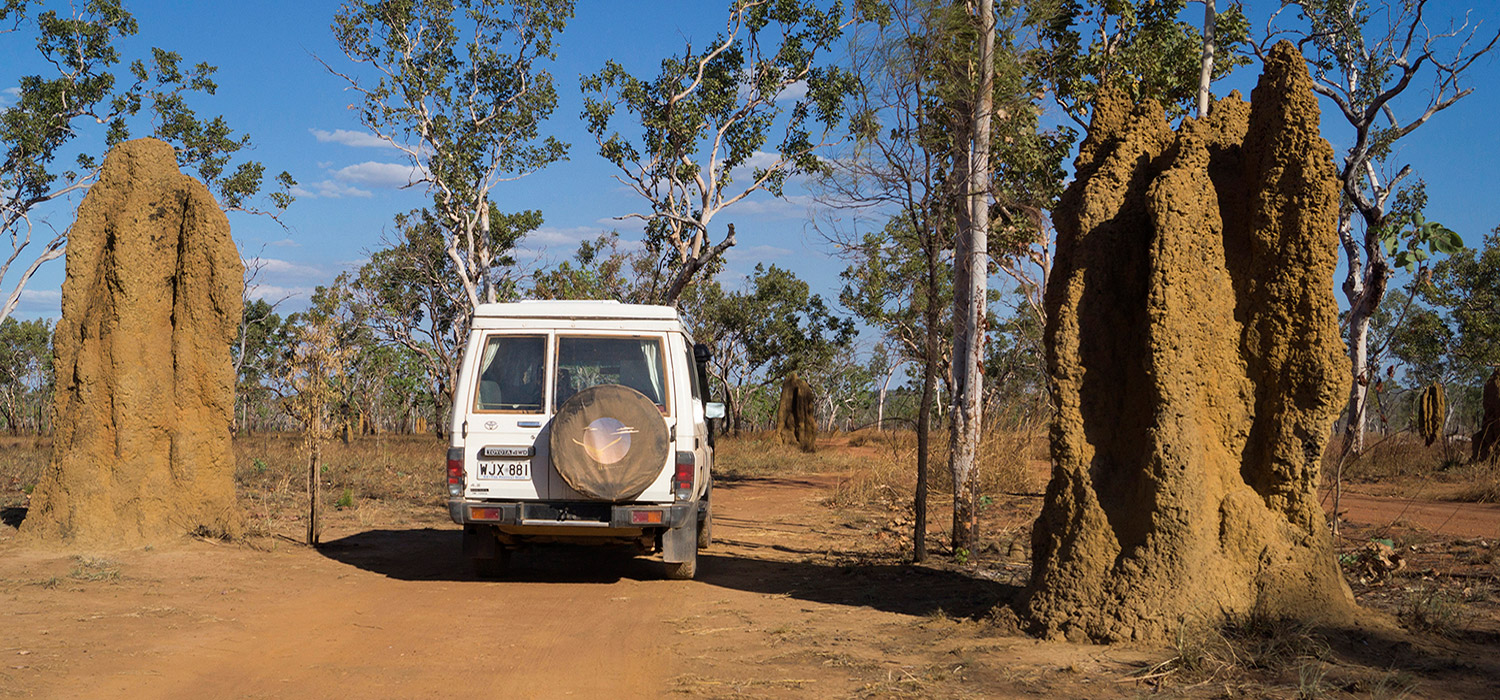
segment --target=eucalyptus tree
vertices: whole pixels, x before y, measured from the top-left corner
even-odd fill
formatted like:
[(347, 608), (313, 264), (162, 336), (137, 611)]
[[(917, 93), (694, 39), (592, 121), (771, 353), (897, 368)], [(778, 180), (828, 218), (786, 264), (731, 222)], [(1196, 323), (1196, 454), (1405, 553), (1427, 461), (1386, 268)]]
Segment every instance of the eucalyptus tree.
[[(16, 84), (13, 103), (0, 109), (0, 233), (7, 241), (9, 250), (0, 250), (0, 320), (13, 313), (28, 282), (43, 264), (63, 256), (70, 226), (52, 225), (44, 214), (80, 195), (97, 179), (105, 150), (138, 134), (152, 135), (174, 145), (179, 164), (207, 184), (227, 211), (262, 211), (250, 201), (261, 191), (266, 168), (258, 161), (231, 162), (240, 151), (251, 147), (248, 136), (236, 134), (222, 117), (202, 118), (189, 103), (190, 95), (213, 95), (215, 67), (204, 63), (186, 67), (180, 54), (153, 47), (149, 56), (127, 60), (119, 45), (138, 32), (138, 23), (119, 0), (83, 0), (71, 3), (0, 0), (0, 41), (19, 41), (36, 47), (34, 66), (42, 72), (0, 76), (0, 82)], [(290, 205), (291, 175), (281, 172), (264, 211), (274, 214)]]
[[(1291, 29), (1276, 29), (1279, 13), (1268, 22), (1267, 41), (1290, 33), (1308, 56), (1315, 91), (1332, 103), (1351, 131), (1348, 148), (1339, 169), (1343, 200), (1336, 228), (1347, 266), (1342, 289), (1349, 306), (1347, 340), (1351, 369), (1345, 438), (1346, 449), (1357, 455), (1363, 448), (1368, 386), (1373, 380), (1368, 352), (1370, 320), (1383, 301), (1397, 268), (1417, 268), (1434, 253), (1450, 253), (1462, 247), (1462, 240), (1446, 227), (1420, 219), (1421, 207), (1409, 207), (1392, 217), (1412, 168), (1404, 164), (1392, 172), (1395, 143), (1474, 91), (1464, 81), (1468, 68), (1493, 49), (1500, 34), (1481, 36), (1479, 24), (1468, 19), (1441, 27), (1427, 15), (1428, 0), (1288, 0), (1282, 7), (1299, 9), (1300, 21)], [(1422, 198), (1420, 190), (1408, 191), (1407, 198)], [(1419, 77), (1425, 83), (1411, 91)]]
[[(839, 67), (818, 64), (856, 18), (877, 8), (873, 0), (857, 0), (854, 13), (847, 16), (840, 1), (825, 10), (811, 0), (732, 0), (725, 30), (704, 46), (685, 45), (683, 53), (665, 58), (655, 79), (636, 77), (617, 61), (609, 60), (599, 72), (581, 78), (586, 103), (581, 117), (596, 141), (599, 154), (617, 168), (616, 179), (644, 201), (646, 208), (616, 217), (644, 221), (648, 251), (660, 258), (660, 267), (651, 281), (650, 296), (659, 303), (675, 304), (694, 277), (704, 270), (716, 271), (726, 250), (737, 243), (732, 223), (715, 242), (711, 223), (721, 212), (758, 191), (780, 197), (789, 177), (823, 170), (817, 153), (838, 140), (853, 76)], [(773, 134), (780, 135), (770, 151), (764, 151)], [(630, 119), (615, 119), (622, 109)]]
[(43, 427), (43, 417), (50, 409), (48, 402), (52, 380), (51, 323), (45, 320), (18, 321), (13, 318), (0, 319), (0, 427), (14, 434), (18, 434), (27, 426), (39, 433)]
[(835, 315), (820, 295), (811, 293), (810, 285), (791, 272), (777, 266), (757, 265), (744, 291), (727, 291), (714, 279), (705, 280), (683, 299), (683, 311), (696, 338), (713, 349), (712, 372), (724, 387), (731, 426), (738, 432), (751, 397), (776, 379), (794, 372), (830, 367), (835, 356), (847, 352), (856, 334), (852, 321)]
[[(350, 289), (354, 299), (362, 308), (363, 318), (380, 340), (397, 345), (418, 357), (426, 371), (428, 390), (435, 399), (440, 416), (449, 408), (471, 322), (473, 285), (465, 283), (460, 263), (447, 253), (454, 240), (445, 220), (427, 208), (395, 216), (395, 236), (359, 269)], [(540, 226), (541, 214), (534, 210), (502, 215), (492, 204), (485, 233), (490, 251), (509, 251), (525, 232)], [(486, 288), (488, 301), (514, 299), (518, 282), (511, 273), (513, 258), (507, 253), (491, 253), (490, 264), (471, 280)]]
[(1043, 0), (1027, 3), (1028, 24), (1034, 28), (1042, 49), (1031, 56), (1036, 69), (1064, 114), (1085, 130), (1094, 100), (1105, 87), (1122, 90), (1136, 102), (1153, 99), (1162, 105), (1170, 119), (1195, 112), (1210, 84), (1249, 61), (1249, 25), (1239, 2), (1231, 2), (1220, 12), (1214, 2), (1205, 2), (1205, 28), (1211, 28), (1211, 41), (1183, 15), (1191, 0)]
[(581, 241), (572, 258), (547, 268), (539, 268), (533, 271), (527, 296), (538, 299), (611, 299), (627, 303), (640, 303), (645, 301), (641, 279), (650, 275), (653, 264), (643, 253), (621, 250), (618, 233), (612, 231), (592, 239)]
[(363, 126), (403, 154), (413, 169), (411, 186), (424, 186), (432, 196), (431, 212), (443, 239), (441, 250), (463, 295), (451, 311), (453, 324), (463, 325), (477, 304), (497, 301), (494, 272), (515, 239), (496, 239), (491, 194), (502, 182), (513, 181), (566, 157), (567, 144), (541, 133), (541, 126), (556, 107), (557, 95), (551, 74), (543, 66), (554, 57), (553, 43), (573, 14), (574, 0), (348, 0), (338, 9), (333, 26), (334, 37), (347, 58), (369, 72), (368, 77), (324, 66), (347, 82), (361, 100), (354, 107)]
[[(954, 317), (987, 318), (988, 292), (971, 290), (994, 269), (1032, 281), (1035, 312), (1041, 313), (1040, 290), (1045, 278), (1047, 250), (1045, 213), (1060, 191), (1063, 174), (1060, 165), (1075, 134), (1071, 129), (1043, 130), (1032, 99), (1043, 88), (1027, 58), (1025, 17), (1007, 2), (987, 13), (976, 3), (942, 0), (904, 0), (890, 4), (888, 21), (856, 33), (851, 54), (858, 83), (851, 100), (854, 139), (830, 163), (830, 174), (819, 182), (825, 204), (856, 212), (854, 224), (872, 218), (885, 223), (873, 231), (836, 227), (830, 236), (853, 262), (844, 275), (843, 304), (884, 331), (905, 356), (923, 366), (923, 400), (918, 413), (917, 528), (914, 534), (914, 556), (923, 559), (928, 437), (939, 376), (957, 388), (963, 372), (953, 372), (954, 345), (947, 340), (982, 322), (954, 323)], [(967, 461), (949, 464), (962, 472), (954, 483), (964, 497), (956, 503), (955, 548), (971, 548), (973, 533)], [(979, 141), (995, 155), (990, 173), (970, 172)], [(986, 25), (996, 27), (991, 61), (980, 59)], [(979, 114), (991, 116), (992, 132), (985, 138), (977, 128)], [(990, 89), (982, 88), (983, 65), (993, 67)], [(969, 264), (948, 266), (949, 250)], [(969, 234), (960, 242), (959, 231), (980, 230), (984, 235)], [(979, 109), (986, 98), (993, 107)]]

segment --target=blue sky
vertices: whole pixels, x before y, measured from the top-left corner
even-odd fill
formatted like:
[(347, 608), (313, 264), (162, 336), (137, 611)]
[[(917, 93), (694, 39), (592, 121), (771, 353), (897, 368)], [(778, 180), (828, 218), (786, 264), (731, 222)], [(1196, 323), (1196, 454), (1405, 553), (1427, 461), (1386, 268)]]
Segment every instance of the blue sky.
[[(243, 257), (264, 259), (261, 293), (273, 299), (290, 296), (283, 309), (297, 309), (312, 288), (361, 263), (387, 233), (392, 215), (423, 205), (427, 198), (421, 191), (400, 189), (409, 171), (397, 151), (371, 144), (348, 107), (356, 97), (316, 62), (315, 54), (337, 67), (348, 67), (329, 33), (334, 4), (276, 1), (241, 3), (170, 0), (126, 2), (141, 25), (141, 33), (124, 44), (128, 56), (144, 55), (151, 45), (175, 50), (189, 63), (205, 62), (218, 66), (218, 95), (197, 101), (201, 114), (224, 114), (234, 128), (252, 135), (256, 157), (272, 172), (290, 171), (300, 184), (299, 199), (283, 217), (286, 229), (263, 217), (233, 214), (231, 224)], [(566, 259), (579, 241), (617, 227), (626, 241), (638, 237), (639, 225), (610, 218), (639, 209), (640, 202), (622, 190), (578, 119), (582, 104), (577, 77), (597, 70), (612, 57), (639, 75), (654, 76), (660, 58), (681, 51), (685, 40), (701, 46), (723, 29), (726, 3), (710, 1), (579, 1), (577, 13), (560, 40), (553, 70), (561, 100), (547, 129), (572, 145), (570, 159), (515, 183), (503, 183), (493, 194), (503, 210), (541, 209), (546, 222), (518, 256), (527, 267)], [(1428, 183), (1428, 216), (1461, 233), (1472, 245), (1500, 222), (1500, 135), (1493, 126), (1500, 103), (1500, 71), (1488, 57), (1475, 66), (1468, 81), (1477, 91), (1402, 142), (1397, 161), (1410, 164)], [(726, 282), (744, 276), (760, 261), (790, 268), (826, 297), (836, 301), (841, 262), (809, 223), (810, 196), (795, 186), (784, 201), (762, 195), (726, 210), (714, 223), (736, 223), (740, 243), (731, 253)], [(17, 314), (19, 318), (56, 317), (63, 267), (60, 260), (47, 265), (33, 280)], [(1495, 4), (1434, 0), (1428, 14), (1440, 24), (1469, 10), (1492, 32), (1500, 26)], [(21, 67), (0, 72), (1, 92), (32, 62), (29, 43), (0, 35), (0, 65)], [(1215, 86), (1216, 95), (1237, 87), (1248, 94), (1259, 68), (1253, 66)], [(1349, 131), (1325, 108), (1325, 135), (1340, 152)], [(1249, 8), (1253, 26), (1262, 27), (1273, 3), (1256, 2)], [(55, 225), (63, 226), (72, 216), (70, 208), (48, 212)], [(1414, 85), (1411, 99), (1424, 99), (1426, 84)]]

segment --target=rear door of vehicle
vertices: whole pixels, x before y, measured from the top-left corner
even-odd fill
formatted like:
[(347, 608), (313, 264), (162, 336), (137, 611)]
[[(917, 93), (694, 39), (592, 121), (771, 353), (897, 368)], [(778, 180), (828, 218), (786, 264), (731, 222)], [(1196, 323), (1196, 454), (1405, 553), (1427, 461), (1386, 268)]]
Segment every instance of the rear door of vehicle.
[[(554, 386), (552, 391), (554, 406), (560, 405), (579, 391), (598, 384), (620, 384), (638, 391), (656, 404), (671, 434), (675, 427), (673, 363), (669, 361), (667, 337), (660, 333), (648, 333), (578, 330), (557, 333), (552, 354)], [(672, 500), (670, 485), (672, 456), (669, 451), (662, 473), (636, 500), (648, 502), (662, 502)], [(554, 498), (566, 500), (585, 500), (589, 498), (571, 488), (553, 471), (550, 475)]]
[(467, 478), (466, 489), (468, 497), (507, 500), (547, 499), (553, 497), (547, 458), (545, 428), (549, 420), (548, 382), (551, 335), (545, 331), (484, 331), (469, 378), (467, 413), (463, 423)]

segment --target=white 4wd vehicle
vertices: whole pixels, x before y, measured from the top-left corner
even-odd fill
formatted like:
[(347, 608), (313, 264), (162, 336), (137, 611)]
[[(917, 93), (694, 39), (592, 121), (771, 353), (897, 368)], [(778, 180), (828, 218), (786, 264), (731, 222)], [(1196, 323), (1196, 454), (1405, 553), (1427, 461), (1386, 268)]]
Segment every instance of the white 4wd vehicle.
[(463, 550), (481, 576), (501, 575), (513, 549), (528, 543), (556, 542), (633, 545), (643, 552), (661, 551), (668, 578), (687, 579), (696, 575), (697, 549), (710, 543), (712, 515), (710, 501), (713, 440), (709, 419), (723, 416), (723, 404), (707, 403), (706, 348), (694, 345), (673, 308), (602, 301), (531, 301), (481, 305), (476, 309), (455, 392), (447, 466), (450, 516), (464, 527)]

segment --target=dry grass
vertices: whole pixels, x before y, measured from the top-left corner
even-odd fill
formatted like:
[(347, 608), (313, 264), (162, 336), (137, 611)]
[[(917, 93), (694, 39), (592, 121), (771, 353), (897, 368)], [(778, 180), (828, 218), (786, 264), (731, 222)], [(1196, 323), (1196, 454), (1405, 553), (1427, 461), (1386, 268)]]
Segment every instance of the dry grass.
[(23, 505), (40, 477), (50, 457), (51, 438), (22, 436), (18, 437), (0, 437), (0, 507), (18, 507)]
[[(1173, 656), (1159, 663), (1141, 669), (1132, 676), (1158, 690), (1171, 686), (1194, 688), (1210, 685), (1224, 689), (1224, 697), (1288, 697), (1303, 698), (1342, 697), (1349, 692), (1377, 698), (1404, 698), (1414, 691), (1416, 681), (1410, 675), (1386, 669), (1364, 668), (1339, 661), (1324, 633), (1305, 623), (1253, 616), (1249, 619), (1217, 627), (1182, 624), (1172, 642)], [(1274, 690), (1286, 694), (1264, 695)]]
[[(331, 439), (322, 449), (322, 507), (326, 510), (340, 508), (361, 511), (367, 507), (378, 510), (404, 506), (441, 506), (446, 498), (444, 465), (446, 444), (431, 435), (383, 435), (358, 438), (348, 444)], [(238, 437), (235, 441), (236, 480), (251, 532), (259, 534), (274, 532), (278, 523), (297, 518), (306, 511), (306, 480), (308, 455), (300, 433), (272, 433)]]
[[(1468, 461), (1469, 443), (1454, 443), (1445, 447), (1441, 442), (1428, 446), (1415, 434), (1402, 432), (1384, 436), (1369, 436), (1364, 454), (1346, 459), (1343, 476), (1350, 481), (1379, 481), (1412, 477), (1427, 477), (1451, 470)], [(1342, 447), (1342, 438), (1335, 433), (1328, 442), (1324, 457), (1324, 475), (1331, 475)]]
[(1500, 463), (1492, 462), (1470, 463), (1455, 471), (1455, 476), (1466, 485), (1453, 496), (1453, 500), (1480, 503), (1500, 503)]

